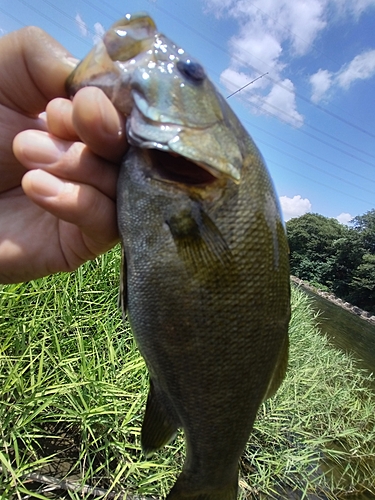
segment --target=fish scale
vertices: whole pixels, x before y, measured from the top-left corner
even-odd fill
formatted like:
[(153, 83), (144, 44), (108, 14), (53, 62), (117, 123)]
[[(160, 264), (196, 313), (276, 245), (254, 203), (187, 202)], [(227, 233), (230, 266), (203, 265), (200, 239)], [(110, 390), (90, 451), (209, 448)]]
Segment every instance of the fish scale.
[(147, 15), (134, 15), (118, 21), (68, 79), (67, 86), (71, 95), (85, 85), (98, 85), (127, 118), (127, 134), (130, 147), (121, 166), (117, 193), (118, 221), (124, 252), (122, 277), (123, 306), (138, 346), (146, 362), (150, 375), (150, 388), (141, 435), (142, 447), (147, 456), (173, 439), (178, 429), (183, 428), (186, 445), (186, 458), (181, 473), (168, 496), (167, 500), (235, 500), (238, 487), (238, 461), (246, 445), (260, 404), (277, 390), (285, 374), (287, 364), (290, 305), (288, 246), (277, 200), (270, 178), (259, 151), (226, 102), (209, 80), (200, 64), (160, 33)]

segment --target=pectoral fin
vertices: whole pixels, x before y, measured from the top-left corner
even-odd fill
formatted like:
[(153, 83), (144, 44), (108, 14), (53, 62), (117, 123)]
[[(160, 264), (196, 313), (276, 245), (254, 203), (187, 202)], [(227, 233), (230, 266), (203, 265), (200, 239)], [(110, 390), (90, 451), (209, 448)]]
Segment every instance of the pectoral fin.
[(286, 336), (284, 342), (282, 349), (279, 356), (277, 364), (274, 371), (265, 396), (264, 399), (265, 400), (273, 396), (276, 392), (280, 386), (285, 376), (287, 370), (288, 362), (288, 355), (289, 343), (288, 336)]
[(183, 210), (178, 213), (173, 215), (166, 221), (169, 227), (176, 245), (177, 250), (181, 258), (185, 261), (187, 265), (191, 266), (196, 270), (217, 265), (228, 265), (231, 260), (231, 252), (226, 242), (219, 229), (208, 215), (198, 206), (195, 206), (190, 209)]

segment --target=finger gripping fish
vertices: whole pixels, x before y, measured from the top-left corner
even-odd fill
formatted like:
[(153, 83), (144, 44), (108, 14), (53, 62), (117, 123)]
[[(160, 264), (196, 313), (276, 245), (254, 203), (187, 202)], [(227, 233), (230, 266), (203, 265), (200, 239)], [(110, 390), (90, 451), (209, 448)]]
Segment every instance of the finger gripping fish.
[(123, 161), (118, 184), (118, 222), (124, 250), (122, 301), (134, 335), (150, 373), (150, 387), (141, 436), (143, 451), (147, 456), (171, 441), (179, 428), (183, 429), (186, 442), (186, 459), (181, 473), (168, 496), (168, 500), (232, 500), (236, 498), (238, 486), (238, 462), (249, 436), (260, 403), (277, 390), (285, 374), (288, 350), (289, 294), (289, 275), (287, 242), (274, 189), (261, 155), (247, 132), (208, 78), (202, 66), (182, 49), (158, 32), (152, 19), (146, 15), (128, 16), (113, 25), (68, 79), (67, 86), (70, 94), (87, 85), (99, 86), (127, 118), (127, 137), (131, 146)]

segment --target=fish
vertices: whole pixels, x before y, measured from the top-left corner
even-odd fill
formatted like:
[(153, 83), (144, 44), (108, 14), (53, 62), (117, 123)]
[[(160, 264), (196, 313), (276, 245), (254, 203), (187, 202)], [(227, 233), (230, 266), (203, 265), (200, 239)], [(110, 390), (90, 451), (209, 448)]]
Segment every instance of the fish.
[(277, 391), (286, 373), (288, 360), (288, 325), (290, 317), (290, 295), (288, 245), (283, 222), (273, 184), (261, 154), (249, 134), (209, 78), (202, 65), (179, 46), (158, 31), (154, 22), (147, 14), (127, 15), (114, 24), (67, 80), (68, 93), (72, 95), (85, 85), (100, 87), (127, 120), (127, 139), (130, 145), (121, 165), (117, 191), (118, 221), (123, 250), (122, 287), (121, 293), (122, 307), (149, 372), (150, 386), (141, 433), (141, 443), (144, 454), (148, 456), (172, 441), (180, 428), (185, 433), (186, 457), (181, 471), (166, 500), (234, 500), (238, 494), (239, 461), (250, 435), (260, 404)]

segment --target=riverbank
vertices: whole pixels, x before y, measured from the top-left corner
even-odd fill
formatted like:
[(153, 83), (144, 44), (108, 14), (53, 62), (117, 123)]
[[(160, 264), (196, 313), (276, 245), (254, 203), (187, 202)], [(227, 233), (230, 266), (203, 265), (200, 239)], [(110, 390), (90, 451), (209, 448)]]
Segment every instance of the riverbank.
[(353, 314), (370, 323), (375, 325), (375, 316), (368, 312), (360, 308), (342, 300), (331, 292), (328, 292), (320, 289), (313, 286), (307, 282), (295, 276), (291, 276), (291, 281), (295, 284), (320, 296)]

